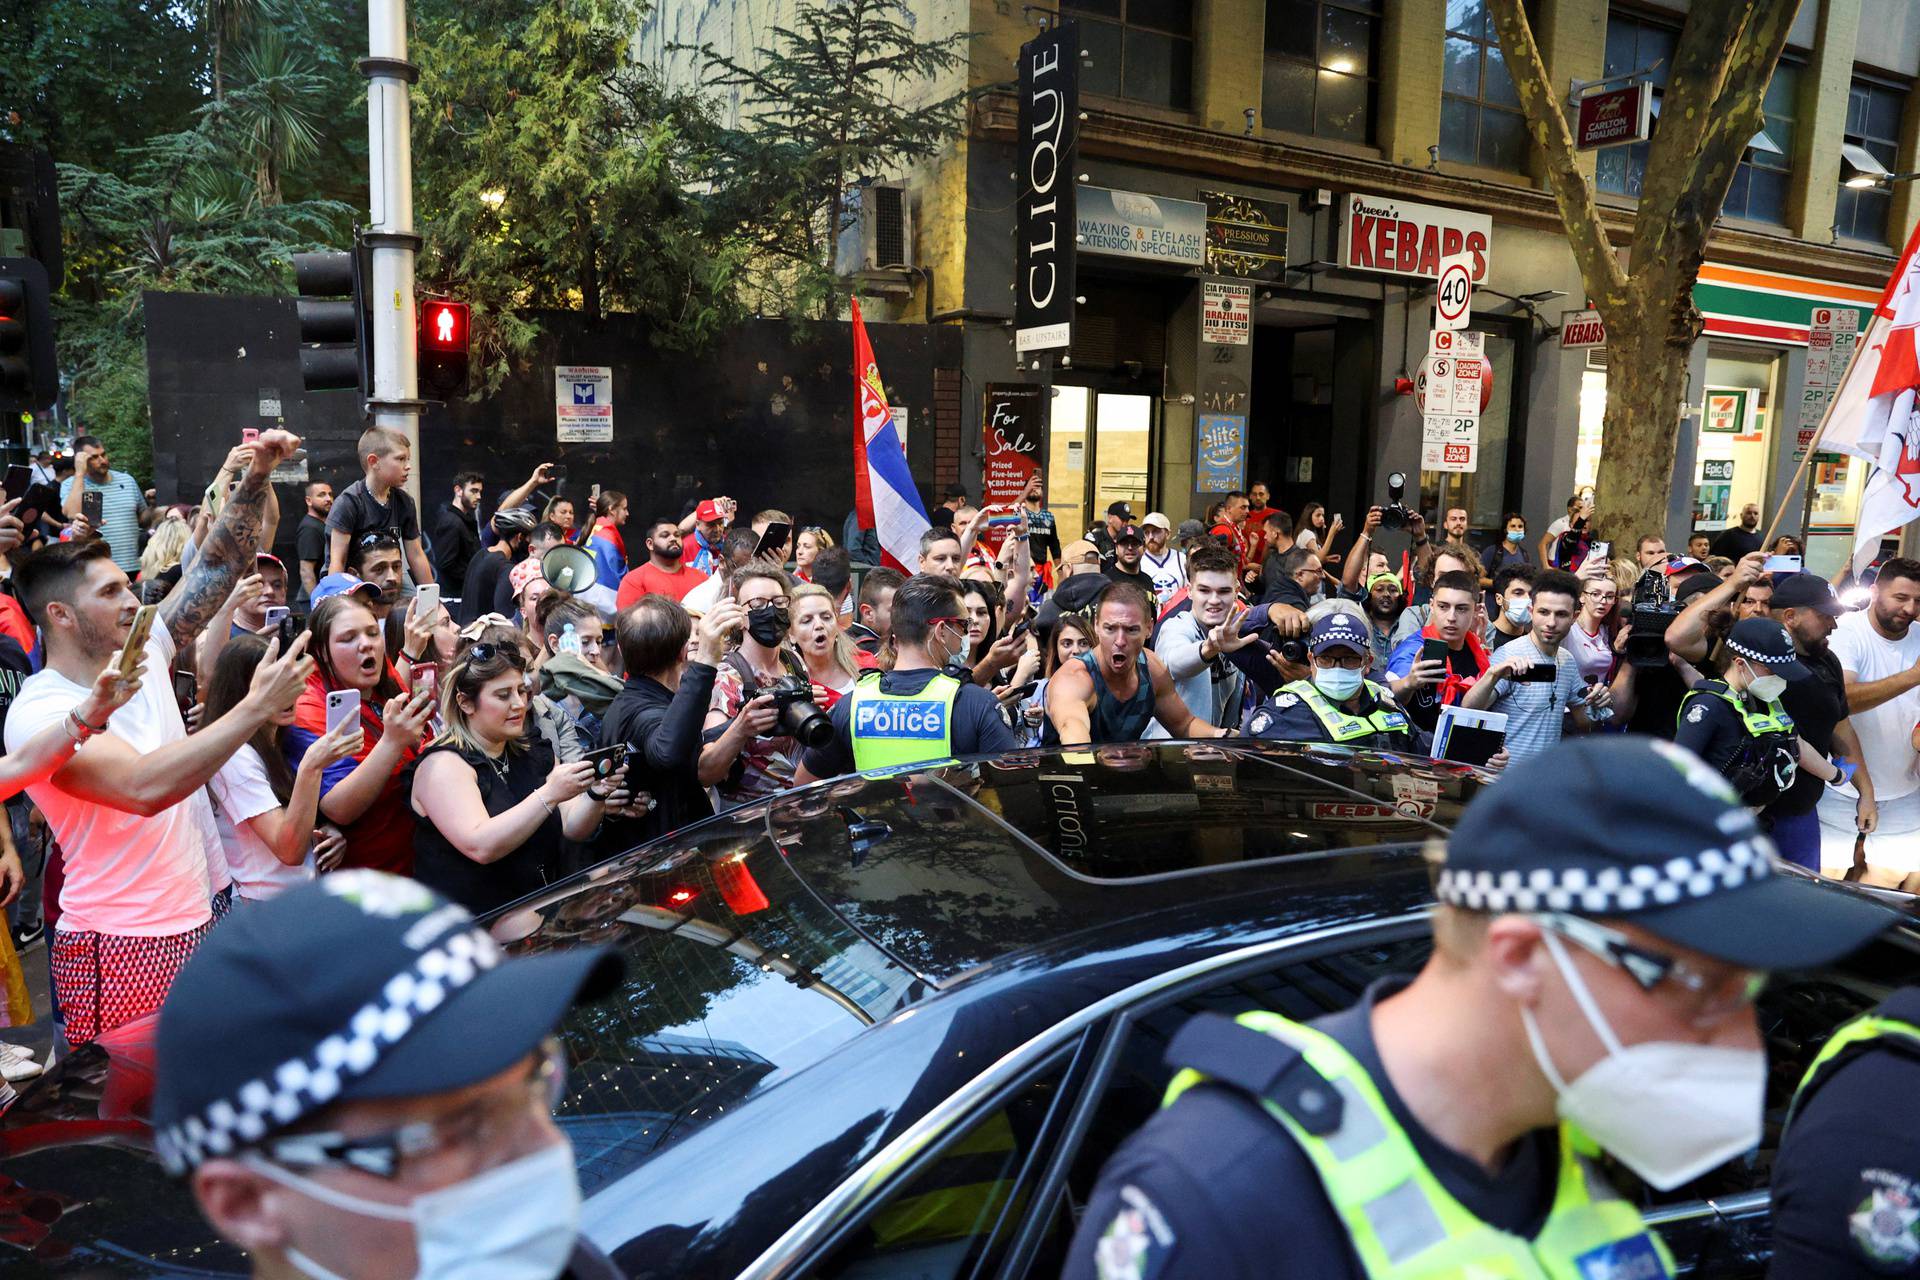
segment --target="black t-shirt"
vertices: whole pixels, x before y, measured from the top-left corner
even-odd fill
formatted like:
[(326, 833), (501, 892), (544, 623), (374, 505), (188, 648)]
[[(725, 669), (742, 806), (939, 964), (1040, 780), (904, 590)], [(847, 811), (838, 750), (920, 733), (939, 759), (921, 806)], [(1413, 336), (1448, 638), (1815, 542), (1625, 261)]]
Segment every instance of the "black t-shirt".
[[(1833, 730), (1847, 714), (1844, 674), (1839, 658), (1823, 645), (1818, 651), (1801, 656), (1809, 671), (1808, 677), (1789, 681), (1781, 697), (1782, 705), (1794, 721), (1797, 734), (1824, 757), (1834, 754)], [(1763, 811), (1766, 818), (1801, 816), (1814, 810), (1827, 784), (1803, 770), (1789, 789)]]
[[(1402, 700), (1403, 708), (1418, 727), (1430, 735), (1437, 726), (1444, 684), (1415, 685)], [(1449, 650), (1446, 658), (1449, 673), (1465, 680), (1471, 680), (1481, 674), (1482, 666), (1472, 646), (1464, 643), (1459, 650)], [(1416, 665), (1421, 660), (1416, 656)]]
[(1117, 561), (1103, 570), (1104, 576), (1108, 582), (1125, 582), (1133, 584), (1145, 590), (1151, 600), (1156, 598), (1155, 585), (1151, 576), (1141, 572), (1129, 572), (1120, 567)]
[[(517, 848), (491, 863), (480, 863), (460, 852), (431, 822), (423, 818), (414, 824), (414, 878), (478, 915), (530, 893), (565, 873), (567, 865), (558, 813), (549, 813), (532, 835)], [(526, 749), (509, 751), (501, 761), (491, 761), (479, 753), (444, 744), (426, 749), (410, 768), (407, 784), (411, 792), (419, 765), (435, 754), (454, 752), (472, 768), (488, 815), (498, 817), (537, 791), (554, 767), (554, 758), (545, 738), (535, 733), (526, 740)], [(505, 776), (496, 768), (503, 764)]]
[[(1147, 1230), (1137, 1274), (1159, 1280), (1363, 1280), (1366, 1274), (1309, 1158), (1275, 1118), (1245, 1094), (1226, 1086), (1199, 1084), (1128, 1139), (1104, 1168), (1077, 1231), (1063, 1275), (1066, 1280), (1087, 1280), (1100, 1274), (1094, 1257), (1103, 1237), (1116, 1229), (1137, 1236), (1133, 1223), (1158, 1213), (1166, 1240)], [(1466, 1209), (1495, 1227), (1530, 1237), (1540, 1229), (1551, 1209), (1559, 1158), (1557, 1133), (1537, 1130), (1516, 1143), (1500, 1173), (1489, 1175), (1476, 1161), (1441, 1144), (1414, 1119), (1383, 1068), (1371, 1031), (1371, 1007), (1406, 981), (1390, 978), (1371, 987), (1358, 1006), (1311, 1023), (1340, 1043), (1365, 1068), (1429, 1169)]]
[(1047, 564), (1061, 556), (1061, 548), (1056, 521), (1051, 512), (1043, 508), (1037, 511), (1029, 509), (1027, 513), (1029, 527), (1031, 560), (1036, 565)]
[(316, 579), (326, 576), (329, 557), (329, 535), (326, 521), (307, 513), (302, 518), (296, 531), (296, 558), (298, 562), (314, 564)]
[[(1913, 1215), (1920, 1202), (1920, 1056), (1883, 1046), (1859, 1052), (1839, 1064), (1800, 1110), (1782, 1141), (1771, 1175), (1773, 1255), (1769, 1280), (1856, 1280), (1892, 1276), (1920, 1277), (1920, 1238)], [(1888, 1015), (1908, 1020), (1920, 1013), (1913, 987), (1892, 995), (1881, 1010)]]
[[(955, 698), (950, 733), (951, 753), (956, 756), (997, 753), (1014, 749), (1021, 744), (1003, 718), (996, 698), (990, 691), (969, 681), (963, 683)], [(803, 759), (807, 771), (817, 778), (831, 777), (855, 771), (850, 727), (854, 698), (852, 693), (838, 701), (831, 714), (835, 737), (823, 747), (806, 749)], [(920, 693), (941, 672), (925, 668), (880, 673), (881, 690), (888, 694), (908, 696)]]
[(1751, 531), (1735, 525), (1723, 531), (1711, 543), (1710, 554), (1735, 560), (1759, 550), (1761, 546), (1761, 534), (1756, 530)]
[(350, 537), (369, 532), (390, 531), (404, 543), (418, 539), (421, 533), (417, 512), (412, 500), (403, 489), (393, 489), (386, 504), (375, 501), (362, 479), (350, 485), (336, 497), (327, 519), (328, 530), (346, 532)]
[(440, 582), (450, 588), (463, 586), (468, 566), (481, 545), (473, 512), (462, 512), (449, 501), (436, 508), (431, 517), (430, 532), (434, 551), (435, 571)]
[(510, 605), (510, 567), (508, 557), (492, 550), (473, 556), (462, 584), (457, 620), (463, 627), (491, 610), (509, 615), (512, 609), (499, 607), (501, 597), (506, 596)]
[(1525, 629), (1511, 635), (1503, 631), (1496, 623), (1486, 634), (1486, 647), (1490, 656), (1497, 653), (1505, 645), (1529, 635), (1530, 631)]

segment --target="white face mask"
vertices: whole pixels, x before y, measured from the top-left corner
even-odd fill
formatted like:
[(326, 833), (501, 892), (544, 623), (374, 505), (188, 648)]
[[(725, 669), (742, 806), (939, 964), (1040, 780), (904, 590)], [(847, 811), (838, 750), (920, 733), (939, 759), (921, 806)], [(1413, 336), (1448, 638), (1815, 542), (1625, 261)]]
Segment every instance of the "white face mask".
[(1647, 1182), (1662, 1191), (1670, 1190), (1755, 1147), (1761, 1139), (1766, 1067), (1765, 1052), (1677, 1042), (1655, 1041), (1622, 1047), (1555, 934), (1543, 930), (1543, 938), (1561, 975), (1608, 1054), (1569, 1084), (1554, 1067), (1530, 1008), (1522, 1005), (1521, 1016), (1534, 1058), (1558, 1094), (1557, 1114), (1577, 1126)]
[(1752, 696), (1763, 702), (1771, 702), (1777, 700), (1785, 690), (1787, 682), (1784, 677), (1776, 675), (1762, 676), (1754, 673), (1753, 668), (1742, 660), (1749, 677), (1747, 690)]
[[(400, 1205), (366, 1200), (315, 1182), (258, 1157), (248, 1157), (248, 1165), (271, 1180), (327, 1205), (361, 1216), (413, 1223), (418, 1266), (414, 1280), (554, 1280), (564, 1269), (577, 1241), (582, 1202), (570, 1145), (560, 1143)], [(290, 1247), (288, 1260), (315, 1280), (346, 1280)]]
[(1312, 682), (1319, 691), (1335, 702), (1344, 702), (1358, 692), (1364, 680), (1364, 672), (1338, 667), (1317, 667), (1313, 668)]
[(1530, 624), (1531, 618), (1530, 602), (1523, 600), (1516, 600), (1508, 603), (1505, 608), (1505, 615), (1510, 622), (1516, 625), (1525, 626)]

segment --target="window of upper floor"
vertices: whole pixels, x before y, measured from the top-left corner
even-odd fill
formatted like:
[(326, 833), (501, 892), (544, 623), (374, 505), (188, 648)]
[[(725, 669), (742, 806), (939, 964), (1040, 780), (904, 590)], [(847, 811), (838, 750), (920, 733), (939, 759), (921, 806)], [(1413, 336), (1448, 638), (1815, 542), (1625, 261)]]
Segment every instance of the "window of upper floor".
[(1836, 203), (1834, 232), (1838, 238), (1886, 245), (1890, 238), (1891, 193), (1889, 186), (1848, 187), (1847, 180), (1875, 167), (1888, 172), (1898, 171), (1899, 137), (1909, 90), (1886, 81), (1856, 76), (1851, 86), (1843, 140), (1843, 161), (1836, 179), (1841, 183)]
[(1381, 0), (1266, 0), (1262, 122), (1267, 127), (1359, 144), (1373, 144), (1378, 89)]
[(1080, 85), (1082, 93), (1111, 96), (1176, 110), (1191, 109), (1194, 42), (1194, 0), (1071, 0), (1061, 6), (1062, 17), (1077, 20), (1090, 64), (1082, 67)]
[(1530, 143), (1525, 118), (1492, 21), (1487, 0), (1448, 0), (1447, 7), (1440, 131), (1440, 159), (1519, 173), (1526, 168)]

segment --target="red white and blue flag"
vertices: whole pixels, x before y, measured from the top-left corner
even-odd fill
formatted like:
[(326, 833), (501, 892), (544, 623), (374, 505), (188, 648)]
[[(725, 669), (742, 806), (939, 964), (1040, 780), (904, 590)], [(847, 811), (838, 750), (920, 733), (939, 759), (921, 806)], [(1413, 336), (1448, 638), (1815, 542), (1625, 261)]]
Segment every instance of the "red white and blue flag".
[(853, 359), (856, 388), (856, 427), (854, 453), (856, 506), (859, 528), (877, 531), (883, 564), (909, 575), (918, 570), (922, 536), (931, 526), (909, 470), (904, 445), (893, 419), (858, 302), (852, 301)]
[(1857, 573), (1873, 560), (1883, 537), (1920, 517), (1920, 252), (1920, 230), (1915, 229), (1862, 338), (1857, 353), (1835, 395), (1816, 448), (1851, 454), (1874, 464), (1862, 494), (1856, 525), (1854, 568)]

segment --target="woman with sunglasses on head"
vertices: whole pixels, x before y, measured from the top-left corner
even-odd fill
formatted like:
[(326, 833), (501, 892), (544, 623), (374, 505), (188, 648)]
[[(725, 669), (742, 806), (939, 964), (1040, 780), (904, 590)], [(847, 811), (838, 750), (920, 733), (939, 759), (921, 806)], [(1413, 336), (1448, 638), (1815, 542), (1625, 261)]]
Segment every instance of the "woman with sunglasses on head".
[(1094, 646), (1093, 626), (1085, 614), (1065, 613), (1057, 620), (1045, 649), (1044, 673), (1038, 681), (1032, 695), (1021, 704), (1022, 722), (1015, 727), (1023, 736), (1022, 746), (1040, 746), (1045, 719), (1046, 693), (1048, 680), (1060, 666), (1076, 661), (1081, 654), (1091, 652)]
[(794, 558), (796, 579), (801, 582), (811, 582), (811, 568), (820, 551), (835, 546), (834, 540), (826, 530), (817, 526), (810, 526), (800, 530), (796, 536)]
[[(295, 705), (269, 719), (223, 766), (209, 783), (221, 840), (238, 900), (261, 901), (333, 867), (345, 851), (344, 841), (332, 837), (322, 851), (315, 842), (322, 777), (328, 767), (351, 758), (363, 748), (363, 729), (357, 719), (322, 737), (301, 755), (298, 770), (288, 764), (284, 738), (296, 717)], [(255, 670), (264, 660), (270, 641), (259, 635), (243, 635), (230, 640), (220, 651), (207, 686), (204, 720), (210, 726), (238, 705), (249, 693)]]
[(516, 631), (490, 627), (481, 638), (464, 647), (447, 673), (439, 696), (443, 730), (414, 764), (410, 807), (421, 820), (414, 828), (415, 878), (479, 915), (536, 890), (570, 870), (563, 841), (588, 841), (599, 828), (607, 805), (625, 779), (625, 765), (596, 785), (596, 765), (587, 759), (561, 764), (541, 734), (526, 732), (531, 702), (529, 671)]
[(788, 640), (803, 660), (809, 678), (816, 688), (816, 698), (822, 712), (830, 712), (840, 699), (852, 691), (860, 673), (852, 643), (838, 625), (838, 612), (833, 596), (823, 587), (803, 583), (795, 588), (790, 599), (791, 620)]
[(359, 719), (366, 732), (356, 755), (328, 764), (322, 772), (320, 814), (344, 832), (349, 845), (342, 864), (411, 875), (413, 863), (413, 819), (407, 808), (402, 774), (417, 754), (433, 712), (432, 695), (424, 690), (408, 693), (388, 661), (379, 623), (358, 592), (323, 595), (309, 620), (310, 650), (317, 666), (297, 704), (294, 723), (284, 733), (285, 754), (297, 768), (306, 753), (327, 735), (327, 694), (351, 689), (359, 694)]

